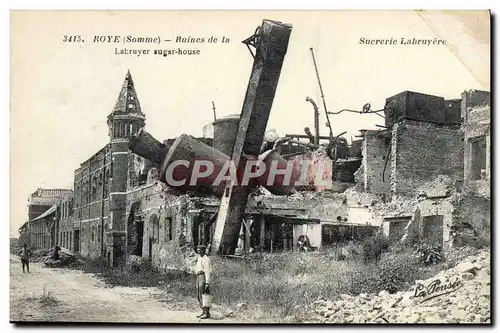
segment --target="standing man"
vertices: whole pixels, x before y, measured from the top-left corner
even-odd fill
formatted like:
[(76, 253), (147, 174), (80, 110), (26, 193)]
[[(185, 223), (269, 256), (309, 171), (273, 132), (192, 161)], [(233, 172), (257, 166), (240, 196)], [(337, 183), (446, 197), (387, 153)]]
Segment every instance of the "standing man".
[(206, 247), (203, 245), (199, 245), (197, 249), (199, 256), (195, 267), (197, 295), (200, 305), (203, 310), (202, 314), (198, 315), (197, 318), (204, 319), (210, 318), (210, 304), (203, 304), (203, 295), (210, 295), (210, 290), (209, 286), (211, 282), (211, 270), (212, 272), (211, 262), (210, 258), (206, 254)]
[(21, 257), (21, 261), (22, 265), (23, 273), (25, 272), (25, 266), (28, 273), (29, 273), (29, 258), (31, 254), (31, 251), (27, 248), (27, 244), (25, 242), (23, 246), (23, 247), (19, 252)]

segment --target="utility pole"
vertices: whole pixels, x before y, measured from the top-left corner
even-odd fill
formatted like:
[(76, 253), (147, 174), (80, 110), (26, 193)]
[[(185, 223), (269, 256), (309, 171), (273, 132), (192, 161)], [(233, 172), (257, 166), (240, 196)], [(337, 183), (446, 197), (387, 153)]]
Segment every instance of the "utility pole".
[(326, 117), (327, 121), (327, 125), (329, 129), (330, 140), (331, 139), (333, 138), (333, 133), (331, 125), (329, 118), (328, 112), (321, 83), (319, 74), (314, 54), (313, 48), (311, 46), (310, 50), (311, 52), (314, 65), (317, 78), (319, 85), (320, 90)]
[(215, 121), (217, 120), (216, 113), (216, 108), (214, 102), (215, 101), (212, 101), (212, 105), (214, 120)]

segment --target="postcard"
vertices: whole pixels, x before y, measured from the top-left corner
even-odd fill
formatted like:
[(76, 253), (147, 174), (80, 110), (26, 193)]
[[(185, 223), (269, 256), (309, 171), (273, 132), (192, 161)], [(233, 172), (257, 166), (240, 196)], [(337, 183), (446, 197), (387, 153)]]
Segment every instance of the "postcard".
[(219, 324), (271, 323), (334, 324), (468, 324), (491, 325), (491, 180), (490, 11), (465, 11), (340, 11), (204, 11), (99, 11), (11, 10), (10, 145), (10, 323), (106, 323)]

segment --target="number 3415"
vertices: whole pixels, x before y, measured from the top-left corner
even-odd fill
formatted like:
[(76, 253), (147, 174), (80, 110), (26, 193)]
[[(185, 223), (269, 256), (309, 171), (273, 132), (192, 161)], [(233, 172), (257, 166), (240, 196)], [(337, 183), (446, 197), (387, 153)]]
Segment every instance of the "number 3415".
[(83, 42), (83, 40), (81, 36), (79, 35), (64, 35), (63, 38), (63, 42)]

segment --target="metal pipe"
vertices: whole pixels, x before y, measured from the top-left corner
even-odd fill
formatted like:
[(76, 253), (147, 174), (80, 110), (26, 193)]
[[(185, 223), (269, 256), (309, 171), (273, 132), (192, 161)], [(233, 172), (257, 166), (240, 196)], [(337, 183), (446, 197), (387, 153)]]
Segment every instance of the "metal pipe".
[[(309, 139), (309, 136), (302, 134), (285, 134), (285, 137), (289, 137), (303, 139)], [(331, 138), (327, 136), (320, 136), (319, 139), (322, 140), (328, 140)]]
[(319, 113), (318, 108), (316, 104), (312, 98), (308, 97), (306, 97), (306, 101), (310, 102), (313, 106), (314, 110), (314, 122), (315, 134), (315, 138), (314, 143), (317, 145), (319, 145), (320, 134), (319, 127)]
[(329, 122), (329, 117), (326, 104), (322, 87), (316, 62), (312, 46), (311, 48), (310, 48), (316, 73), (316, 74), (318, 81), (324, 108), (327, 121), (327, 126), (329, 127), (329, 131), (330, 137), (331, 139), (333, 137), (333, 133), (330, 121)]
[(216, 113), (216, 108), (214, 102), (215, 101), (212, 101), (212, 105), (214, 120), (215, 121), (217, 120)]

